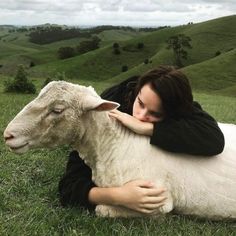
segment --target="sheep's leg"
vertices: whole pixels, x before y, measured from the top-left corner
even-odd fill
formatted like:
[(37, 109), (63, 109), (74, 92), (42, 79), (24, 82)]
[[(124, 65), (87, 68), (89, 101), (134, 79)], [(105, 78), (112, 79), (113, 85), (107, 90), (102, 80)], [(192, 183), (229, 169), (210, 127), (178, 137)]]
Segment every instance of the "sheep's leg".
[(125, 217), (123, 218), (132, 217), (138, 217), (142, 216), (142, 214), (124, 207), (119, 207), (104, 205), (98, 205), (96, 208), (96, 213), (98, 216), (107, 217)]
[(124, 218), (131, 217), (140, 217), (147, 216), (156, 217), (170, 212), (173, 208), (173, 202), (171, 201), (167, 201), (165, 205), (159, 208), (152, 214), (144, 214), (128, 209), (129, 208), (111, 206), (105, 205), (98, 205), (96, 208), (96, 213), (98, 216), (107, 217), (126, 217)]

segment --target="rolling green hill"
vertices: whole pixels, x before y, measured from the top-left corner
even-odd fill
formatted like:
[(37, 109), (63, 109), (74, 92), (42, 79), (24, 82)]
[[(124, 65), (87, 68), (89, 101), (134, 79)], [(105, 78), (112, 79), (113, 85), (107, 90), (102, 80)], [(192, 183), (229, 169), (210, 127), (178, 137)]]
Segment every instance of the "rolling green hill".
[[(166, 39), (171, 36), (176, 34), (183, 33), (191, 37), (192, 41), (193, 49), (189, 50), (189, 56), (185, 63), (186, 66), (206, 61), (215, 57), (215, 52), (220, 51), (222, 55), (229, 50), (236, 47), (236, 30), (234, 26), (236, 22), (236, 16), (230, 16), (198, 24), (182, 26), (160, 30), (143, 36), (136, 37), (130, 40), (120, 42), (120, 47), (126, 47), (131, 49), (139, 42), (143, 42), (145, 46), (143, 50), (133, 52), (121, 50), (121, 55), (114, 55), (112, 52), (112, 46), (106, 47), (86, 54), (82, 56), (78, 56), (67, 60), (54, 62), (42, 66), (36, 70), (38, 72), (47, 70), (48, 72), (63, 71), (70, 77), (94, 80), (101, 79), (109, 79), (113, 76), (128, 77), (126, 76), (137, 71), (142, 72), (149, 68), (153, 67), (159, 64), (173, 64), (173, 55), (171, 51), (166, 49)], [(121, 76), (121, 66), (126, 64), (131, 71), (125, 75)], [(146, 65), (142, 62), (148, 57), (153, 63)]]
[[(169, 27), (149, 33), (145, 33), (136, 31), (116, 30), (106, 30), (97, 35), (102, 39), (99, 49), (77, 56), (63, 60), (57, 59), (57, 51), (60, 46), (75, 46), (79, 44), (79, 39), (64, 40), (42, 46), (33, 44), (28, 42), (28, 38), (21, 33), (6, 36), (6, 32), (0, 33), (3, 37), (0, 42), (0, 65), (1, 63), (0, 73), (6, 74), (10, 74), (14, 72), (16, 65), (21, 63), (27, 65), (32, 61), (37, 65), (28, 69), (30, 76), (40, 78), (44, 78), (49, 76), (53, 77), (59, 72), (63, 72), (69, 79), (78, 79), (84, 81), (100, 81), (109, 80), (109, 83), (114, 83), (124, 79), (132, 75), (142, 73), (147, 70), (162, 64), (174, 64), (173, 55), (172, 51), (166, 49), (166, 40), (171, 36), (178, 34), (184, 34), (190, 37), (193, 48), (188, 51), (188, 59), (184, 61), (184, 70), (190, 78), (193, 88), (197, 90), (202, 90), (206, 92), (216, 91), (225, 95), (236, 96), (235, 90), (236, 82), (236, 67), (232, 64), (235, 60), (236, 36), (236, 15), (232, 15), (196, 24), (192, 24), (175, 27)], [(118, 42), (121, 54), (115, 55), (112, 46), (114, 42)], [(145, 48), (139, 49), (137, 48), (138, 43), (143, 43)], [(122, 66), (128, 66), (128, 72), (122, 72)], [(148, 63), (143, 62), (148, 59)], [(220, 55), (216, 56), (217, 51)]]
[(236, 49), (230, 51), (213, 58), (214, 59), (207, 60), (200, 63), (188, 66), (183, 69), (186, 74), (187, 74), (191, 81), (192, 86), (195, 90), (206, 91), (206, 92), (213, 91), (217, 93), (229, 95), (236, 96), (236, 69), (235, 65), (236, 59)]
[[(10, 32), (10, 34), (6, 28), (0, 28), (0, 65), (3, 65), (0, 69), (0, 74), (5, 74), (12, 75), (16, 72), (17, 64), (24, 64), (27, 68), (32, 61), (37, 65), (44, 64), (52, 62), (57, 63), (60, 68), (60, 64), (64, 64), (64, 61), (60, 60), (58, 56), (57, 52), (59, 48), (67, 46), (74, 47), (78, 46), (80, 42), (84, 40), (89, 40), (86, 38), (74, 38), (66, 40), (62, 40), (52, 43), (42, 45), (36, 44), (29, 42), (28, 32)], [(119, 29), (121, 30), (104, 30), (97, 35), (102, 39), (101, 43), (100, 48), (102, 48), (114, 41), (124, 41), (136, 37), (139, 35), (147, 34), (144, 32), (132, 31)], [(12, 29), (12, 27), (9, 28)]]

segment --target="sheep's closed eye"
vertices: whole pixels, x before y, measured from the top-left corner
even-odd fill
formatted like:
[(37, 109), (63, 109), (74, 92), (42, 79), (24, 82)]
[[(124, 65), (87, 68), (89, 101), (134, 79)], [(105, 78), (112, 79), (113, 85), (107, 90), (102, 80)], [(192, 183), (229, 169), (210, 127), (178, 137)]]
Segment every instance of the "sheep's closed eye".
[(56, 108), (52, 110), (51, 113), (56, 114), (61, 114), (64, 110), (65, 109), (60, 109)]
[(66, 109), (65, 108), (64, 106), (57, 106), (53, 107), (53, 109), (51, 111), (52, 114), (54, 114), (58, 115), (62, 113), (64, 113), (62, 112)]

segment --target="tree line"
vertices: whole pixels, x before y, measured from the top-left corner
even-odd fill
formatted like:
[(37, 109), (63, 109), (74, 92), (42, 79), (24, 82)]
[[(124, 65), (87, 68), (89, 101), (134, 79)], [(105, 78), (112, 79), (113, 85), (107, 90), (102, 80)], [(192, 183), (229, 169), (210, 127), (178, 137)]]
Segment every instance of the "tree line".
[(74, 56), (83, 54), (92, 50), (98, 49), (99, 47), (99, 42), (102, 40), (96, 36), (94, 36), (89, 40), (85, 40), (81, 42), (78, 46), (74, 47), (67, 46), (63, 47), (60, 47), (58, 50), (58, 55), (59, 59), (64, 59), (69, 58)]
[(135, 28), (128, 26), (122, 26), (102, 25), (104, 26), (99, 26), (88, 28), (79, 28), (73, 27), (73, 28), (58, 26), (40, 26), (28, 28), (21, 27), (21, 28), (9, 30), (9, 32), (15, 32), (13, 31), (22, 32), (28, 32), (29, 40), (30, 42), (42, 45), (42, 44), (46, 44), (51, 43), (58, 41), (63, 40), (80, 37), (81, 38), (88, 38), (92, 37), (92, 35), (101, 33), (102, 32), (106, 30), (122, 30), (134, 32), (141, 32), (141, 31), (145, 32), (149, 32), (162, 29), (167, 27), (169, 26), (166, 26), (154, 28), (145, 27), (141, 28)]
[(91, 33), (85, 31), (81, 31), (80, 29), (75, 28), (67, 29), (63, 29), (60, 27), (51, 27), (49, 28), (45, 28), (31, 32), (29, 34), (29, 41), (33, 43), (40, 44), (46, 44), (62, 40), (64, 40), (79, 37), (87, 38), (90, 37)]

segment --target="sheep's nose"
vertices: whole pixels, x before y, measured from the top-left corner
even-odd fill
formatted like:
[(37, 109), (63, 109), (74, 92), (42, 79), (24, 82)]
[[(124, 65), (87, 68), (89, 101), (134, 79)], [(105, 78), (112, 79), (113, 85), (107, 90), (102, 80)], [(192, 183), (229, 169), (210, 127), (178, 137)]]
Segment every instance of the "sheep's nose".
[(4, 136), (5, 141), (9, 140), (14, 138), (14, 135), (6, 130), (5, 129)]

